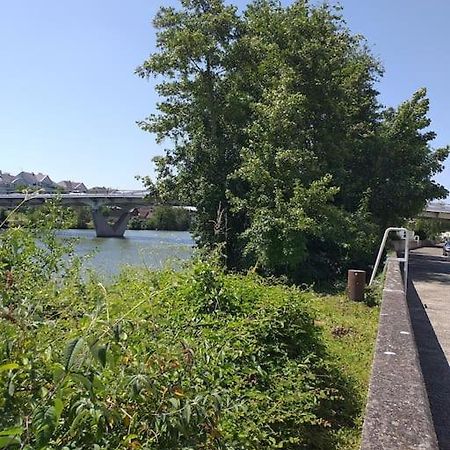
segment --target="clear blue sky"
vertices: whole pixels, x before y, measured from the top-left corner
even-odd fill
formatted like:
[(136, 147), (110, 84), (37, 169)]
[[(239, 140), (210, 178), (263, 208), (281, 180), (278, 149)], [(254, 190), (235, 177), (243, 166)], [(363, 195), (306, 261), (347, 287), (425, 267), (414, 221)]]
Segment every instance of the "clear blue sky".
[[(134, 69), (154, 50), (155, 36), (150, 21), (160, 6), (170, 2), (158, 0), (19, 0), (0, 1), (0, 170), (15, 172), (22, 170), (46, 172), (55, 180), (68, 179), (83, 181), (90, 186), (99, 185), (126, 188), (140, 188), (133, 176), (152, 174), (151, 158), (163, 151), (150, 134), (140, 131), (135, 122), (154, 112), (156, 100), (152, 84), (134, 76)], [(366, 36), (374, 54), (384, 62), (385, 75), (378, 87), (382, 104), (393, 106), (408, 98), (418, 87), (427, 86), (431, 102), (432, 127), (438, 134), (435, 146), (450, 144), (450, 87), (450, 53), (448, 49), (448, 24), (450, 20), (450, 2), (443, 0), (426, 1), (420, 0), (341, 0), (344, 14), (352, 31)], [(450, 189), (450, 167), (437, 179)], [(245, 0), (234, 2), (243, 8)]]

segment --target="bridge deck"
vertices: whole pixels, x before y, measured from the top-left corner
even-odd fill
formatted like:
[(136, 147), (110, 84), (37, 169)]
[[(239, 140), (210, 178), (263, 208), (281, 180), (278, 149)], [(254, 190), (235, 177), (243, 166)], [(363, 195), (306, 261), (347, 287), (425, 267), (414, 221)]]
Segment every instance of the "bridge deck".
[(449, 365), (450, 357), (450, 259), (443, 257), (441, 248), (421, 248), (411, 252), (410, 267), (411, 276), (408, 291), (408, 302), (422, 370), (430, 403), (431, 410), (438, 440), (441, 449), (450, 450), (450, 369)]
[(58, 199), (63, 205), (72, 206), (80, 205), (89, 206), (111, 205), (135, 207), (149, 205), (153, 202), (147, 198), (147, 192), (143, 191), (120, 191), (122, 192), (102, 193), (78, 193), (58, 194), (40, 193), (22, 194), (18, 193), (6, 194), (0, 194), (0, 207), (15, 207), (26, 199), (26, 204), (30, 206), (40, 205), (51, 199)]

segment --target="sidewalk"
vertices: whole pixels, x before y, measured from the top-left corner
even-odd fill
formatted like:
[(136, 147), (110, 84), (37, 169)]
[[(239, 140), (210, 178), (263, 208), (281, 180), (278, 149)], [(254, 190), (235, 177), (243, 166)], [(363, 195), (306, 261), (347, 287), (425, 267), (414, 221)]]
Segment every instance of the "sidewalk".
[(450, 369), (449, 365), (450, 357), (450, 258), (442, 257), (442, 248), (421, 248), (411, 252), (410, 259), (410, 279), (408, 289), (408, 305), (419, 354), (420, 362), (429, 399), (431, 411), (439, 443), (441, 449), (450, 450)]

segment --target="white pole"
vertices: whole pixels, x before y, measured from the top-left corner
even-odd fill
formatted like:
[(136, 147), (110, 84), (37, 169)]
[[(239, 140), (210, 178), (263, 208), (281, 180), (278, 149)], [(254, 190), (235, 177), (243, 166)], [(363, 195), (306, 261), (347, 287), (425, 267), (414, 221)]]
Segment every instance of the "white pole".
[(383, 238), (377, 257), (370, 280), (369, 285), (370, 287), (373, 282), (377, 272), (388, 236), (391, 231), (403, 231), (405, 234), (405, 254), (404, 258), (398, 258), (397, 261), (404, 262), (404, 281), (405, 295), (407, 290), (408, 276), (409, 249), (409, 231), (405, 228), (390, 227), (385, 230)]
[(408, 273), (409, 253), (409, 238), (408, 233), (407, 231), (405, 245), (404, 264), (404, 286), (405, 296), (407, 292), (408, 280)]
[(380, 247), (374, 267), (371, 276), (369, 283), (370, 287), (375, 277), (383, 252), (387, 239), (389, 233), (392, 229), (393, 228), (389, 228), (385, 230), (381, 246)]

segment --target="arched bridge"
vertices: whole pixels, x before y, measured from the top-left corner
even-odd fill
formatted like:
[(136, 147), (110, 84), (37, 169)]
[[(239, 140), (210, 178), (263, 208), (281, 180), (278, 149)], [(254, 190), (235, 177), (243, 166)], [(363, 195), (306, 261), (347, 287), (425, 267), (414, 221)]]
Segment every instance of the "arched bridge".
[[(152, 206), (156, 203), (150, 199), (147, 191), (114, 191), (109, 193), (70, 193), (60, 194), (38, 193), (25, 194), (17, 193), (0, 194), (0, 207), (14, 208), (22, 204), (29, 206), (40, 206), (48, 200), (57, 199), (65, 206), (86, 206), (91, 208), (97, 237), (123, 237), (125, 231), (129, 220), (136, 208), (146, 206)], [(113, 206), (119, 208), (119, 213), (115, 222), (111, 224), (107, 217), (105, 217), (101, 208), (103, 206)]]

